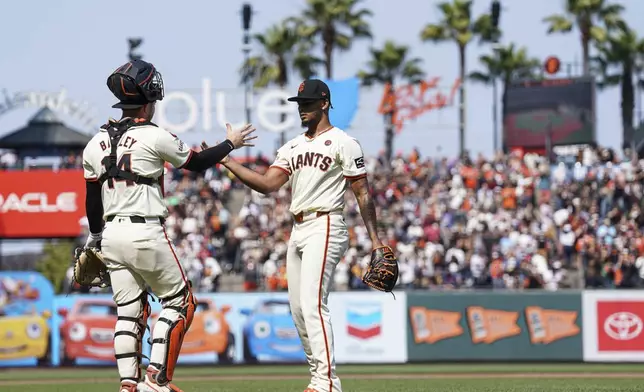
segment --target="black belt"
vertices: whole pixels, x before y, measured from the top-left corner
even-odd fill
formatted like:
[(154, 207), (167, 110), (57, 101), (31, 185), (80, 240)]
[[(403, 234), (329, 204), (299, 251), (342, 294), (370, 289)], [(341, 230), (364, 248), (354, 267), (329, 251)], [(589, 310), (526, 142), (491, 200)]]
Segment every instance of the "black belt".
[[(293, 215), (293, 217), (296, 223), (303, 223), (304, 213), (302, 210), (301, 212), (295, 215)], [(324, 216), (329, 214), (329, 212), (327, 211), (317, 211), (316, 214), (316, 218), (319, 217)]]
[[(133, 223), (145, 223), (147, 222), (145, 218), (146, 217), (138, 216), (128, 216), (129, 220)], [(106, 221), (106, 222), (110, 222), (114, 220), (116, 216), (114, 215), (110, 215), (112, 216), (107, 216)], [(162, 225), (165, 223), (165, 219), (162, 217), (157, 217)]]

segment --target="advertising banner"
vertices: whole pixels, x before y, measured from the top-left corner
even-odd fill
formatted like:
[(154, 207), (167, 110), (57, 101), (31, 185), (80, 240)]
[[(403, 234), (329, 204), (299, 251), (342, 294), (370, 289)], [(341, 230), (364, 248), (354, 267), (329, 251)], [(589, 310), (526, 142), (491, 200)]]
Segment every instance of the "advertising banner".
[(581, 295), (577, 293), (493, 293), (451, 292), (447, 293), (408, 293), (408, 357), (410, 361), (456, 360), (582, 360), (581, 311)]
[[(273, 293), (196, 293), (198, 306), (190, 329), (185, 337), (179, 363), (203, 364), (234, 363), (293, 362), (305, 363), (306, 359), (291, 315), (286, 291)], [(403, 292), (394, 299), (381, 293), (337, 293), (333, 292), (329, 298), (337, 363), (358, 362), (406, 362), (406, 351), (405, 318), (405, 297)], [(55, 301), (54, 328), (58, 333), (54, 334), (53, 352), (61, 354), (52, 359), (53, 364), (66, 366), (114, 363), (113, 336), (117, 318), (115, 306), (110, 295), (77, 295), (73, 296), (58, 296)], [(161, 308), (159, 302), (150, 302), (152, 315), (147, 322), (151, 328), (158, 318)], [(148, 342), (150, 332), (146, 332), (143, 341), (143, 354), (149, 357), (150, 349)]]
[(0, 272), (0, 367), (35, 366), (49, 366), (52, 354), (51, 339), (53, 330), (52, 326), (51, 311), (53, 305), (54, 293), (51, 283), (40, 274), (35, 272)]
[[(195, 293), (198, 304), (191, 327), (185, 337), (179, 363), (191, 363), (195, 364), (274, 361), (306, 361), (291, 317), (286, 293)], [(54, 363), (64, 365), (78, 365), (114, 363), (113, 336), (117, 318), (115, 306), (110, 295), (56, 296), (54, 321), (59, 333), (59, 342), (54, 343), (61, 355)], [(151, 329), (162, 311), (159, 302), (150, 300), (151, 312), (148, 324)], [(149, 331), (146, 331), (143, 341), (143, 355), (150, 356)]]
[(584, 361), (612, 362), (644, 362), (644, 299), (644, 291), (636, 291), (632, 290), (620, 291), (584, 291), (583, 296), (584, 352)]
[(397, 291), (395, 300), (391, 295), (372, 292), (332, 292), (329, 298), (333, 327), (336, 362), (341, 363), (403, 363), (407, 361), (407, 345), (405, 312), (406, 308), (406, 293)]
[(85, 183), (82, 170), (63, 170), (59, 171), (43, 170), (33, 171), (0, 171), (0, 238), (40, 238), (77, 237), (82, 231), (81, 221), (85, 214)]

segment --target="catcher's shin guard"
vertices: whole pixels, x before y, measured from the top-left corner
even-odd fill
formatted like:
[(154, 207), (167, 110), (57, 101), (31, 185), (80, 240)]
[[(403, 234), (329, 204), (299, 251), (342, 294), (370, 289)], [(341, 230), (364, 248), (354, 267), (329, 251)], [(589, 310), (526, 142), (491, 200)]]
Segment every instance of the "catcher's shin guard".
[(189, 286), (187, 286), (179, 294), (165, 299), (161, 299), (163, 310), (160, 312), (159, 317), (154, 326), (152, 334), (152, 345), (150, 359), (150, 366), (158, 370), (155, 376), (155, 381), (159, 386), (167, 385), (172, 379), (183, 341), (184, 337), (190, 326), (193, 318), (196, 306), (196, 302)]
[(142, 354), (142, 341), (147, 325), (147, 321), (150, 314), (150, 306), (148, 302), (148, 293), (144, 292), (136, 299), (122, 304), (118, 304), (117, 313), (117, 322), (115, 327), (114, 342), (115, 357), (117, 362), (117, 366), (122, 384), (137, 384), (141, 377), (141, 371), (140, 366)]

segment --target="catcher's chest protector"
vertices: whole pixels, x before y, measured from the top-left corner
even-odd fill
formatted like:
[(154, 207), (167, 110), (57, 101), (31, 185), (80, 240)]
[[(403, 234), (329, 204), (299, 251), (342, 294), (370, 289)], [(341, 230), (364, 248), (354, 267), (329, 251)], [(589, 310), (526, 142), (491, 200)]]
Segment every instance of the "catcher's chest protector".
[(104, 174), (100, 176), (98, 180), (101, 185), (107, 180), (110, 186), (113, 187), (113, 180), (118, 179), (132, 181), (138, 184), (145, 185), (152, 185), (156, 183), (156, 179), (138, 175), (129, 171), (123, 170), (124, 166), (129, 165), (127, 162), (117, 162), (117, 150), (120, 140), (129, 129), (135, 126), (151, 125), (156, 127), (156, 124), (148, 121), (140, 122), (128, 118), (117, 122), (111, 120), (100, 128), (106, 130), (109, 136), (111, 149), (109, 155), (102, 160), (106, 170)]

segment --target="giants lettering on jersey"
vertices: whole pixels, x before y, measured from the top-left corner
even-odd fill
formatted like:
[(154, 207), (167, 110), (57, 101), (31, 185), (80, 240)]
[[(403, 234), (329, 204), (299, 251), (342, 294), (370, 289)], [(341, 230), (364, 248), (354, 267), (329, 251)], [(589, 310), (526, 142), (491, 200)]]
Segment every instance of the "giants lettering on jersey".
[[(125, 136), (124, 138), (122, 137), (119, 142), (118, 147), (124, 147), (128, 149), (131, 149), (133, 145), (137, 142), (137, 140), (129, 136)], [(101, 140), (100, 145), (101, 149), (104, 151), (112, 147), (111, 146), (111, 145), (108, 138), (107, 143)]]
[(298, 170), (303, 167), (312, 167), (317, 168), (324, 172), (328, 170), (332, 163), (333, 159), (320, 153), (308, 152), (302, 154), (298, 154), (297, 157), (291, 157), (291, 165), (294, 170)]

